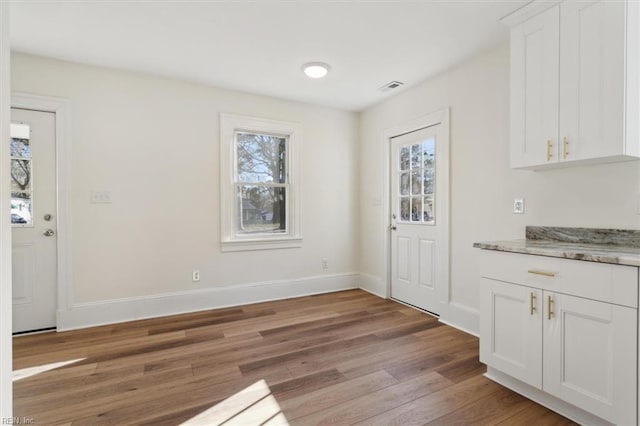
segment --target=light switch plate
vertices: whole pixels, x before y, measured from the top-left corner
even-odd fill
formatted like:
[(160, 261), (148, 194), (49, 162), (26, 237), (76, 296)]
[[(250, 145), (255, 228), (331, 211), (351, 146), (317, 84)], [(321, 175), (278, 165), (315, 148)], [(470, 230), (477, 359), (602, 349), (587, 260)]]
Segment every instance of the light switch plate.
[(110, 191), (102, 190), (100, 191), (91, 191), (90, 198), (90, 202), (93, 204), (107, 204), (112, 203), (111, 195)]
[(518, 214), (524, 214), (525, 210), (525, 202), (524, 198), (516, 198), (514, 199), (513, 208), (513, 213)]

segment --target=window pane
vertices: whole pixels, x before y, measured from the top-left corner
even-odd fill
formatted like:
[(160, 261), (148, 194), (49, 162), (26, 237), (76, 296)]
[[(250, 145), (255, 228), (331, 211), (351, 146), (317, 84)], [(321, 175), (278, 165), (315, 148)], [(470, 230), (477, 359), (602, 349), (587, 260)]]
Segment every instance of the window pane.
[(409, 148), (407, 147), (402, 147), (400, 151), (400, 169), (403, 170), (408, 170), (409, 168), (410, 161), (409, 160), (410, 155)]
[(285, 183), (287, 174), (286, 163), (287, 138), (278, 136), (240, 132), (236, 132), (237, 166), (238, 179), (240, 182), (257, 183)]
[(435, 158), (435, 138), (429, 138), (423, 142), (423, 162), (425, 168), (432, 167), (434, 166)]
[(11, 197), (11, 224), (32, 224), (32, 205), (31, 194), (26, 192), (12, 192)]
[(12, 138), (10, 148), (10, 155), (13, 157), (27, 158), (31, 158), (31, 150), (30, 145), (28, 139), (20, 139)]
[(409, 195), (409, 186), (410, 188), (409, 179), (409, 174), (407, 173), (402, 173), (400, 177), (400, 194), (403, 195)]
[(286, 209), (287, 196), (285, 187), (274, 187), (255, 185), (238, 185), (238, 212), (239, 216), (237, 234), (268, 233), (287, 233)]
[(420, 198), (415, 197), (410, 201), (412, 202), (411, 215), (411, 221), (413, 222), (417, 222), (421, 221), (422, 211), (422, 199)]
[(434, 168), (424, 169), (424, 194), (433, 194), (434, 190)]
[(423, 216), (424, 216), (423, 220), (426, 222), (433, 222), (435, 219), (435, 215), (433, 203), (433, 197), (434, 196), (430, 195), (424, 197), (424, 209)]
[(409, 221), (410, 219), (410, 199), (408, 198), (401, 198), (400, 201), (400, 220), (403, 221)]
[(31, 160), (13, 159), (11, 161), (11, 191), (30, 191), (31, 187)]
[(421, 177), (420, 173), (416, 172), (412, 172), (411, 177), (412, 196), (413, 195), (420, 195), (421, 193)]
[(421, 145), (412, 145), (411, 150), (411, 168), (419, 168), (421, 164)]

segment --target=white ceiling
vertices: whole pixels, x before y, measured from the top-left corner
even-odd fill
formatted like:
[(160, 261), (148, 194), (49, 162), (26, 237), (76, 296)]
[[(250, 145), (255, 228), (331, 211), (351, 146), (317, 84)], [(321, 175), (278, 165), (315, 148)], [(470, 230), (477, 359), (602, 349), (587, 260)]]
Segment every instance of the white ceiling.
[[(498, 22), (499, 18), (525, 4), (528, 0), (517, 0), (345, 1), (320, 2), (316, 1), (124, 1), (120, 0), (58, 1), (23, 1), (11, 2), (11, 41), (13, 50), (78, 62), (144, 72), (201, 82), (216, 86), (351, 110), (360, 110), (432, 76), (507, 38), (507, 29)], [(331, 73), (323, 80), (311, 80), (301, 72), (300, 65), (310, 61), (322, 61), (331, 64)], [(393, 80), (404, 82), (403, 88), (383, 93), (377, 88)]]

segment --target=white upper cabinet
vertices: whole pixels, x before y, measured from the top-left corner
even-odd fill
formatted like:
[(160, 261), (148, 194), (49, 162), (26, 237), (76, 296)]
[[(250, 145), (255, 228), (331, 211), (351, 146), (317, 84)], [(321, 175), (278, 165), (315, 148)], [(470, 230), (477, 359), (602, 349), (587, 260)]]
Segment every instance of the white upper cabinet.
[(557, 161), (557, 145), (559, 100), (559, 6), (555, 6), (513, 28), (511, 34), (511, 157), (512, 167), (523, 167)]
[(640, 157), (638, 126), (640, 115), (638, 108), (639, 88), (638, 82), (640, 78), (638, 65), (640, 6), (637, 1), (610, 0), (582, 1), (567, 0), (555, 3), (535, 1), (502, 19), (511, 29), (511, 167), (535, 169), (574, 163), (623, 161)]

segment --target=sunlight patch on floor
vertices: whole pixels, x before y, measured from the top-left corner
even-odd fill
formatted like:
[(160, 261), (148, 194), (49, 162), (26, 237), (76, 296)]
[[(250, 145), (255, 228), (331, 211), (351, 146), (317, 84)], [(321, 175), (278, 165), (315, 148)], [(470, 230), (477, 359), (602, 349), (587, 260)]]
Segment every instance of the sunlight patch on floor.
[(13, 382), (30, 377), (52, 370), (71, 364), (72, 364), (83, 360), (87, 358), (81, 358), (72, 360), (53, 363), (36, 366), (13, 371)]
[(268, 425), (272, 426), (279, 425), (288, 425), (288, 422), (275, 398), (272, 394), (265, 380), (261, 380), (192, 418), (181, 424), (184, 425)]

